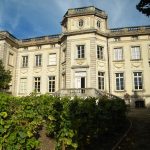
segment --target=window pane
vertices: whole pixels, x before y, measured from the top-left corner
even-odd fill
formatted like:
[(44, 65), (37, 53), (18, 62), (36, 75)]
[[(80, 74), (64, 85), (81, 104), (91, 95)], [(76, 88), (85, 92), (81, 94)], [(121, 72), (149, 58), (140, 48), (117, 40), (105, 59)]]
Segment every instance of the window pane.
[(134, 59), (140, 59), (141, 55), (140, 57), (140, 47), (138, 46), (134, 46), (136, 47), (132, 47), (131, 50), (131, 58)]
[(55, 76), (49, 76), (49, 91), (50, 93), (55, 92)]
[(56, 53), (52, 53), (54, 54), (49, 54), (49, 65), (56, 65)]

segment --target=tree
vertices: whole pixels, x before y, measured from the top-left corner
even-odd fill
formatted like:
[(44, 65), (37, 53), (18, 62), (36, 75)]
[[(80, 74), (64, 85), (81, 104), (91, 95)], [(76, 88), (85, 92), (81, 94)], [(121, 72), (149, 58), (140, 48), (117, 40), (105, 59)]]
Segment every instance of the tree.
[(150, 15), (150, 0), (141, 0), (138, 5), (136, 5), (137, 10), (138, 10), (144, 14), (149, 17)]
[(9, 70), (5, 70), (5, 68), (4, 68), (2, 60), (0, 60), (0, 91), (2, 91), (8, 89), (9, 89), (9, 84), (11, 80), (12, 76), (11, 77), (11, 72)]

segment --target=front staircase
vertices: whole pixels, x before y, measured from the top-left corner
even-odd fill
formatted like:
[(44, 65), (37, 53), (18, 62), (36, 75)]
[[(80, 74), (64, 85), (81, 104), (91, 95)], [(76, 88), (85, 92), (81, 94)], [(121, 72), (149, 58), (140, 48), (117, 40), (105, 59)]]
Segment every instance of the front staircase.
[(111, 94), (103, 91), (98, 90), (94, 88), (70, 88), (68, 89), (62, 89), (56, 92), (55, 95), (56, 96), (60, 96), (60, 97), (64, 96), (62, 97), (67, 96), (72, 97), (76, 96), (85, 98), (88, 97), (97, 97), (106, 96), (110, 98), (116, 98), (117, 96)]

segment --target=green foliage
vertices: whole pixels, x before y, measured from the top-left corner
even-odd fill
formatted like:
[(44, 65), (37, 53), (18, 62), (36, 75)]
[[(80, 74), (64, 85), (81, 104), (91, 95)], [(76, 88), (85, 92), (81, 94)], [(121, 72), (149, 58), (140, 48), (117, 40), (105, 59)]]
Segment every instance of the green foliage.
[(0, 150), (4, 149), (9, 150), (31, 150), (39, 148), (39, 144), (40, 144), (38, 140), (39, 136), (39, 132), (44, 125), (47, 131), (47, 135), (54, 138), (56, 141), (56, 149), (59, 150), (65, 149), (66, 150), (86, 149), (85, 147), (91, 144), (92, 140), (100, 136), (102, 137), (106, 134), (111, 133), (120, 128), (124, 122), (126, 118), (125, 114), (126, 108), (124, 101), (119, 99), (108, 99), (107, 97), (103, 97), (99, 99), (93, 98), (91, 97), (84, 99), (76, 97), (72, 99), (68, 97), (61, 98), (59, 97), (54, 97), (47, 94), (39, 96), (32, 94), (31, 96), (23, 97), (19, 98), (4, 94), (0, 93)]
[(11, 80), (11, 72), (9, 70), (5, 70), (1, 59), (0, 62), (0, 91), (4, 90), (9, 88), (9, 84)]
[(144, 14), (149, 17), (150, 15), (150, 0), (142, 0), (137, 4), (139, 5), (136, 5), (137, 10), (138, 10)]

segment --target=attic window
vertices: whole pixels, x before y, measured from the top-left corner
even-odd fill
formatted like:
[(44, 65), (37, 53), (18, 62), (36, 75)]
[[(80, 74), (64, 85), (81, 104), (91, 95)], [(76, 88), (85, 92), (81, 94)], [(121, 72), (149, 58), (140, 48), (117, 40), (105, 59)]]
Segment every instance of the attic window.
[(83, 27), (84, 22), (83, 19), (80, 19), (79, 22), (79, 27)]
[(101, 24), (101, 23), (98, 19), (97, 23), (97, 27), (100, 28)]

